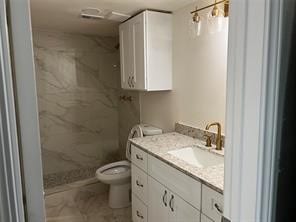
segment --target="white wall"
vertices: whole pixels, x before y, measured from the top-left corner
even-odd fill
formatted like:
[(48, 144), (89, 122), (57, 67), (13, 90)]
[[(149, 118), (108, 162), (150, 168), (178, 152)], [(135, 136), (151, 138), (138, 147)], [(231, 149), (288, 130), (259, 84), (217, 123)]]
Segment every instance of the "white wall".
[[(174, 12), (173, 23), (173, 91), (169, 92), (140, 92), (141, 117), (141, 121), (145, 123), (149, 123), (162, 128), (166, 131), (170, 131), (174, 129), (174, 122), (180, 122), (197, 127), (204, 128), (207, 123), (217, 121), (221, 122), (224, 130), (225, 116), (226, 92), (227, 46), (228, 30), (227, 26), (221, 33), (210, 34), (205, 30), (200, 37), (193, 39), (189, 33), (189, 20), (192, 16), (188, 13), (193, 10), (197, 5), (193, 4)], [(199, 7), (205, 5), (206, 1), (203, 2), (199, 1)], [(205, 16), (210, 10), (206, 10), (200, 14)], [(203, 24), (207, 27), (206, 20)]]

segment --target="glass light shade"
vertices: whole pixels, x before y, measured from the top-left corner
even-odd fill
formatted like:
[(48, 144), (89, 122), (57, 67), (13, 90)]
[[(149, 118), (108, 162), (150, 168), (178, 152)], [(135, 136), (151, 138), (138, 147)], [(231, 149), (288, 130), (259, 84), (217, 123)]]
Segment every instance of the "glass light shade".
[(220, 9), (220, 8), (216, 6), (209, 12), (207, 17), (208, 29), (209, 33), (212, 34), (219, 32), (221, 32), (224, 28), (226, 24), (226, 20), (224, 16), (224, 11)]
[(203, 19), (204, 21), (203, 17), (199, 16), (199, 17), (198, 21), (196, 21), (191, 18), (190, 17), (189, 24), (189, 32), (191, 33), (189, 33), (192, 38), (195, 38), (201, 35), (202, 34), (203, 26)]

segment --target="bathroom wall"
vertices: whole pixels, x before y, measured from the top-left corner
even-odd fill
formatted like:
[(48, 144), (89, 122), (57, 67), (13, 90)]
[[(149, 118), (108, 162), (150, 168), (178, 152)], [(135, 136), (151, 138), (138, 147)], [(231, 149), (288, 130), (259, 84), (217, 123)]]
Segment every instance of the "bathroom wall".
[(121, 158), (125, 158), (126, 144), (128, 136), (132, 127), (140, 123), (140, 111), (139, 96), (139, 92), (129, 91), (121, 89), (120, 91), (120, 95), (124, 95), (128, 97), (131, 97), (131, 101), (123, 101), (121, 100), (119, 104), (119, 138), (120, 154)]
[[(175, 121), (200, 128), (204, 128), (207, 123), (217, 121), (221, 122), (224, 130), (225, 116), (226, 90), (227, 52), (228, 29), (227, 24), (221, 33), (209, 34), (207, 30), (209, 27), (205, 19), (203, 24), (204, 32), (197, 38), (192, 38), (189, 29), (189, 21), (191, 18), (190, 12), (197, 6), (201, 7), (213, 1), (204, 0), (173, 12), (173, 90), (169, 92), (147, 92), (140, 93), (141, 115), (142, 122), (153, 124), (162, 128), (166, 131), (174, 130)], [(206, 10), (199, 14), (205, 17), (209, 10)]]
[[(119, 96), (122, 92), (120, 87), (119, 51), (114, 47), (118, 42), (118, 38), (108, 37), (98, 37), (39, 30), (34, 30), (33, 36), (38, 96), (39, 116), (41, 135), (44, 182), (46, 188), (68, 183), (94, 176), (95, 170), (104, 164), (120, 159), (124, 149), (123, 144), (126, 139), (126, 134), (132, 125), (139, 122), (139, 112), (133, 105), (139, 103), (138, 96), (133, 96), (133, 103), (119, 101)], [(119, 121), (119, 117), (125, 120)]]

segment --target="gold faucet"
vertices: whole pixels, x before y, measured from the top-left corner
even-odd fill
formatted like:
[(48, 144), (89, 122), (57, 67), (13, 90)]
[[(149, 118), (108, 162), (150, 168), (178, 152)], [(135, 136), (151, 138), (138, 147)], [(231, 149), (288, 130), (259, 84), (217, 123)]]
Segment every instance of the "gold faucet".
[(217, 133), (216, 146), (216, 150), (222, 150), (222, 139), (221, 128), (221, 124), (217, 122), (209, 124), (206, 126), (206, 130), (209, 130), (211, 126), (217, 126), (218, 131)]

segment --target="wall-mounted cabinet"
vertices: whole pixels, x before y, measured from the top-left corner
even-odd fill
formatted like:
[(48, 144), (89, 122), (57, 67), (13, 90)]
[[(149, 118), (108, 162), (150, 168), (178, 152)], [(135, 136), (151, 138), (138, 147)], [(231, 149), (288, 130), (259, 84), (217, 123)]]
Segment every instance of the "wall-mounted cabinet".
[(145, 11), (121, 24), (119, 28), (120, 42), (121, 75), (121, 85), (123, 89), (147, 91), (151, 91), (172, 90), (172, 14), (152, 11)]

